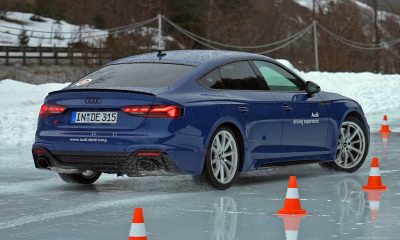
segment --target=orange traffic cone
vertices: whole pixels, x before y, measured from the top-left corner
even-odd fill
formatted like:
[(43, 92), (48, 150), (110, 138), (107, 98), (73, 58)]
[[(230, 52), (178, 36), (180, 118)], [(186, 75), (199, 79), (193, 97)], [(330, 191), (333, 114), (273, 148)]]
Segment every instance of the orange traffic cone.
[(377, 189), (386, 190), (387, 188), (387, 186), (383, 185), (380, 173), (379, 165), (379, 161), (377, 157), (374, 157), (372, 161), (368, 182), (368, 184), (363, 186), (363, 189), (368, 190), (374, 189), (377, 190)]
[(278, 216), (283, 220), (285, 231), (286, 240), (297, 240), (301, 222), (301, 219), (305, 216), (303, 215), (280, 215), (282, 216)]
[(148, 239), (144, 222), (143, 212), (142, 208), (135, 208), (130, 231), (129, 235), (128, 240), (146, 240)]
[(384, 115), (383, 119), (383, 123), (380, 130), (380, 133), (390, 133), (392, 132), (389, 127), (388, 123), (388, 119), (387, 115)]
[(288, 186), (285, 203), (283, 208), (277, 212), (278, 215), (287, 214), (291, 215), (293, 214), (298, 215), (298, 214), (302, 215), (307, 214), (306, 210), (301, 208), (301, 205), (299, 197), (298, 189), (297, 185), (296, 176), (291, 176), (289, 180)]
[(381, 135), (382, 143), (386, 145), (388, 143), (389, 139), (390, 133), (381, 133)]
[(380, 206), (381, 196), (386, 190), (384, 189), (380, 189), (382, 190), (364, 190), (368, 195), (369, 206), (370, 210), (371, 218), (375, 219), (378, 217), (379, 211)]

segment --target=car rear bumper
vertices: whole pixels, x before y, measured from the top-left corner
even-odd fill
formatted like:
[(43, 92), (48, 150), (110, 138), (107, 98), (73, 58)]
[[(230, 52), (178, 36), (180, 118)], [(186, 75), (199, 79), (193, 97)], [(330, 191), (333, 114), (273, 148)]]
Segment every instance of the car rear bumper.
[(69, 173), (82, 172), (86, 170), (90, 170), (108, 173), (114, 173), (120, 175), (136, 176), (157, 175), (166, 175), (177, 174), (181, 172), (175, 163), (166, 152), (158, 151), (150, 151), (154, 153), (159, 153), (159, 156), (138, 156), (139, 151), (132, 153), (108, 152), (80, 152), (58, 151), (52, 152), (45, 148), (41, 147), (33, 147), (32, 151), (35, 167), (39, 169), (44, 169), (51, 170), (63, 173)]
[[(94, 132), (86, 131), (38, 131), (36, 135), (35, 142), (32, 147), (34, 149), (45, 149), (48, 153), (49, 162), (60, 168), (72, 169), (76, 168), (121, 174), (140, 174), (145, 171), (140, 168), (143, 162), (153, 163), (160, 167), (160, 171), (174, 172), (176, 168), (181, 174), (201, 175), (203, 168), (206, 149), (206, 144), (203, 136), (188, 135), (177, 132), (173, 132), (165, 131), (164, 127), (157, 128), (152, 125), (149, 129), (145, 127), (133, 132), (120, 132), (98, 131)], [(141, 151), (157, 151), (163, 154), (158, 158), (151, 158), (152, 162), (148, 162), (149, 159), (138, 158), (137, 153)], [(104, 139), (107, 141), (94, 141)], [(39, 164), (36, 159), (34, 164)], [(80, 141), (70, 141), (77, 139)], [(37, 158), (40, 156), (33, 156)]]

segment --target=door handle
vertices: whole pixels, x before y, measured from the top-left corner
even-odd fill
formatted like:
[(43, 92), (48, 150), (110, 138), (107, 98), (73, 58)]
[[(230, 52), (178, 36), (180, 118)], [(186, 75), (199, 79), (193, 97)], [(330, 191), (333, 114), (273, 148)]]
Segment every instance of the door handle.
[(282, 109), (285, 111), (292, 111), (293, 110), (292, 106), (285, 104), (283, 106), (282, 104)]
[(249, 112), (249, 108), (245, 106), (239, 106), (238, 109), (238, 111), (243, 113), (246, 114)]

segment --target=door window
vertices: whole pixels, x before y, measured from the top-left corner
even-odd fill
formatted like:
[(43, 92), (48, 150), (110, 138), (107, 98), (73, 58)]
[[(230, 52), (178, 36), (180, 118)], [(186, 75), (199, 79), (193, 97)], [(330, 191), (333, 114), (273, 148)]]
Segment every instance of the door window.
[(225, 65), (220, 67), (220, 71), (222, 80), (223, 89), (240, 90), (260, 90), (261, 88), (260, 81), (250, 65), (248, 61), (239, 61), (241, 62), (236, 62)]
[(297, 91), (304, 90), (304, 83), (298, 79), (293, 75), (287, 71), (280, 67), (274, 64), (269, 62), (259, 61), (254, 61), (254, 63), (267, 83), (270, 90), (283, 91)]

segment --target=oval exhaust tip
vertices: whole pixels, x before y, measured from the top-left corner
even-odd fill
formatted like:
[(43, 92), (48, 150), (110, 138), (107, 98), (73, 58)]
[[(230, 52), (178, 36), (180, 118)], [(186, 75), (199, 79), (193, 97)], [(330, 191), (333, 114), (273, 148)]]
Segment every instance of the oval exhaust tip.
[(41, 168), (46, 169), (50, 167), (50, 163), (48, 159), (44, 157), (39, 157), (37, 161), (37, 163), (40, 169)]

